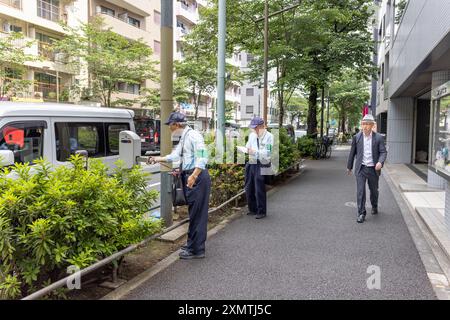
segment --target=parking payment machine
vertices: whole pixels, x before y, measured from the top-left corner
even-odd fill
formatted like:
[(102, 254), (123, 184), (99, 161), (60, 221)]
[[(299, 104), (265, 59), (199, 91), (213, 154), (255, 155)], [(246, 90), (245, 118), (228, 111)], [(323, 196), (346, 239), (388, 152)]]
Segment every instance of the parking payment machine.
[(119, 151), (120, 159), (124, 161), (124, 166), (129, 169), (138, 163), (137, 160), (141, 155), (141, 139), (135, 132), (131, 131), (121, 131), (119, 135)]

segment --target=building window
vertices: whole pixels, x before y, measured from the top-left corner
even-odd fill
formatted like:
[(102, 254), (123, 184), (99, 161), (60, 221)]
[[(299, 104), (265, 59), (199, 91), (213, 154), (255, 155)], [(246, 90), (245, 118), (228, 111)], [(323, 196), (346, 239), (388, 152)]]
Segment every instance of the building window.
[(114, 17), (115, 17), (115, 10), (102, 6), (101, 7), (101, 13), (104, 14)]
[(161, 47), (161, 45), (159, 41), (154, 40), (154, 52), (155, 54), (160, 55)]
[(247, 88), (246, 91), (246, 96), (254, 96), (254, 89), (252, 88)]
[(253, 114), (254, 107), (251, 105), (249, 106), (248, 104), (246, 107), (246, 113), (249, 114)]
[(124, 82), (119, 82), (117, 85), (117, 89), (119, 92), (132, 94), (137, 95), (141, 94), (140, 93), (141, 85), (139, 84), (132, 84)]
[(161, 23), (161, 16), (160, 12), (156, 11), (154, 11), (154, 22), (155, 24), (160, 25)]
[(130, 17), (128, 16), (127, 22), (131, 25), (136, 26), (134, 27), (140, 28), (140, 20), (136, 19), (137, 18)]
[(254, 57), (250, 54), (248, 54), (247, 57), (247, 63), (249, 63), (253, 61), (254, 59)]
[(58, 0), (37, 0), (37, 15), (45, 19), (57, 22), (60, 18), (60, 1)]

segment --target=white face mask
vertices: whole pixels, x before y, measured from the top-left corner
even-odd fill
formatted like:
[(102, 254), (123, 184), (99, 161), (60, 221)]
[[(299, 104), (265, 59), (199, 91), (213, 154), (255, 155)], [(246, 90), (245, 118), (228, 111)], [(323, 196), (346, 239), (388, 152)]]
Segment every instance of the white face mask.
[(258, 137), (262, 137), (266, 132), (266, 129), (260, 129), (259, 132)]

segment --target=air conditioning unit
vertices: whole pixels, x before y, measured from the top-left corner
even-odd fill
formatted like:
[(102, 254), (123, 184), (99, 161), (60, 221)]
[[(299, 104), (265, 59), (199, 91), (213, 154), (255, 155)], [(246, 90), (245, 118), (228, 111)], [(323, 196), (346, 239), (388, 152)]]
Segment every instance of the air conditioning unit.
[(101, 6), (96, 6), (96, 14), (101, 14)]
[(11, 24), (8, 22), (4, 22), (3, 25), (2, 31), (6, 33), (9, 33), (11, 30)]

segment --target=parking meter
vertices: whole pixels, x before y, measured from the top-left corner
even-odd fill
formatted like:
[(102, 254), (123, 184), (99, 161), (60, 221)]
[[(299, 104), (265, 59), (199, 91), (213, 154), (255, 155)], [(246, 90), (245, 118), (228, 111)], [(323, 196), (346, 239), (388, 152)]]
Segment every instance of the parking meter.
[(141, 139), (135, 132), (131, 131), (121, 131), (119, 135), (119, 155), (121, 160), (124, 161), (124, 168), (130, 169), (137, 164), (137, 158), (141, 156)]

